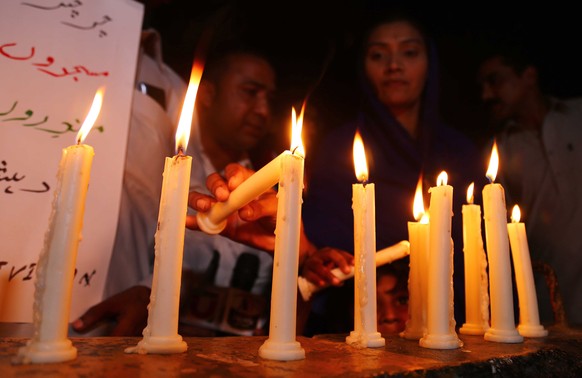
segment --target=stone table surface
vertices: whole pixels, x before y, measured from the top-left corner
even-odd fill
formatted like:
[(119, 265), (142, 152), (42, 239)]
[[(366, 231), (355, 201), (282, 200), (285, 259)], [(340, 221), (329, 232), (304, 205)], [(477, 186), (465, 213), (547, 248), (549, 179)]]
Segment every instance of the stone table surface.
[(297, 337), (306, 352), (305, 360), (285, 362), (264, 360), (258, 356), (258, 350), (267, 337), (237, 337), (203, 338), (187, 337), (188, 350), (184, 353), (171, 355), (145, 355), (125, 354), (124, 349), (137, 343), (141, 338), (116, 337), (70, 338), (78, 351), (77, 359), (65, 363), (29, 365), (13, 365), (11, 362), (19, 347), (25, 344), (27, 340), (22, 338), (0, 338), (0, 377), (145, 377), (150, 378), (184, 376), (221, 377), (225, 376), (252, 377), (264, 376), (273, 377), (343, 377), (366, 376), (447, 377), (457, 376), (480, 377), (496, 376), (549, 377), (582, 377), (582, 330), (554, 326), (546, 338), (526, 338), (523, 343), (507, 344), (488, 342), (479, 336), (459, 335), (464, 344), (462, 348), (451, 350), (433, 350), (420, 347), (417, 342), (390, 336), (386, 337), (386, 347), (377, 349), (357, 349), (346, 344), (344, 335), (324, 335), (311, 338)]

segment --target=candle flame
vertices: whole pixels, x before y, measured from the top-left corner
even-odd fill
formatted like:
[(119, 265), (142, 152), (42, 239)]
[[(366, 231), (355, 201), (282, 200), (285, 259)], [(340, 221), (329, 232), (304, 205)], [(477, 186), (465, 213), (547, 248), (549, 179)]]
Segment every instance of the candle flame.
[(513, 223), (517, 223), (520, 222), (521, 216), (521, 212), (519, 207), (517, 204), (513, 206), (512, 212), (511, 219)]
[(197, 93), (202, 76), (204, 63), (203, 62), (195, 61), (192, 68), (190, 79), (180, 117), (175, 137), (176, 141), (176, 152), (179, 153), (185, 151), (187, 147), (190, 135), (192, 120)]
[(304, 102), (302, 106), (301, 112), (298, 119), (296, 116), (296, 112), (294, 107), (292, 107), (292, 119), (291, 142), (291, 149), (292, 153), (297, 154), (302, 157), (305, 157), (305, 152), (301, 136), (302, 132), (303, 122), (305, 107), (306, 103)]
[(425, 215), (424, 203), (423, 199), (422, 188), (422, 175), (420, 175), (417, 184), (413, 204), (413, 215), (415, 220), (422, 219)]
[(353, 149), (353, 155), (355, 171), (356, 176), (359, 182), (364, 182), (368, 180), (369, 175), (366, 157), (364, 145), (359, 131), (357, 130), (354, 138)]
[(421, 224), (428, 224), (429, 222), (429, 213), (427, 212), (425, 213), (423, 213), (421, 218), (419, 222)]
[(473, 204), (474, 200), (474, 182), (473, 182), (468, 186), (467, 193), (467, 203), (469, 204)]
[(81, 144), (83, 142), (93, 126), (100, 112), (102, 105), (104, 93), (104, 88), (102, 87), (97, 90), (97, 91), (94, 97), (92, 104), (88, 113), (77, 135), (77, 144)]
[(491, 181), (489, 182), (494, 182), (498, 171), (499, 162), (499, 158), (498, 153), (496, 142), (494, 142), (491, 155), (488, 169), (486, 173), (486, 177)]
[(448, 177), (447, 173), (444, 171), (442, 171), (437, 178), (437, 186), (443, 186), (447, 185)]

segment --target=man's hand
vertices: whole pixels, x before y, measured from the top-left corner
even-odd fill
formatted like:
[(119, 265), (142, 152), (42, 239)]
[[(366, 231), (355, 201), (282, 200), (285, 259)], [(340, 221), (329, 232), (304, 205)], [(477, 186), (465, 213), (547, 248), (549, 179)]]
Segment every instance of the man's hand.
[[(220, 234), (235, 241), (268, 251), (274, 251), (275, 237), (274, 232), (276, 224), (277, 199), (275, 190), (270, 189), (257, 198), (241, 208), (227, 219), (227, 226)], [(227, 200), (231, 192), (254, 173), (254, 172), (238, 164), (229, 164), (225, 169), (225, 178), (216, 173), (209, 175), (206, 184), (213, 197), (197, 192), (191, 192), (189, 196), (189, 206), (199, 212), (205, 212), (211, 209), (212, 204), (218, 201), (223, 202)], [(195, 216), (187, 216), (186, 227), (195, 230), (199, 229)]]
[(82, 333), (89, 331), (94, 328), (102, 322), (108, 320), (114, 320), (118, 323), (111, 332), (109, 336), (140, 336), (147, 323), (148, 313), (147, 307), (149, 303), (151, 290), (144, 286), (134, 286), (109, 298), (102, 302), (92, 307), (86, 312), (80, 318), (73, 322), (72, 326), (75, 331)]
[(350, 273), (351, 267), (354, 263), (354, 257), (347, 252), (341, 250), (328, 247), (324, 248), (319, 250), (308, 257), (303, 264), (302, 276), (316, 285), (321, 287), (327, 285), (332, 285), (337, 286), (341, 285), (341, 281), (331, 273), (331, 270), (338, 267), (342, 272), (346, 274)]

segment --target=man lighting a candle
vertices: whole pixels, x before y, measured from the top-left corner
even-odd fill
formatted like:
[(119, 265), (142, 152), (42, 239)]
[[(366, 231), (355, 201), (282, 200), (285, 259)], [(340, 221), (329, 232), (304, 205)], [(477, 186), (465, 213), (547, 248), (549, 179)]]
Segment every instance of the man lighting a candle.
[[(270, 100), (275, 89), (275, 71), (263, 55), (257, 52), (238, 45), (221, 46), (209, 56), (197, 97), (196, 109), (198, 120), (194, 119), (191, 137), (186, 154), (193, 157), (190, 189), (206, 192), (205, 181), (209, 174), (223, 171), (228, 163), (236, 162), (249, 167), (258, 167), (272, 157), (269, 151), (259, 149), (267, 144), (261, 143), (267, 135), (271, 112)], [(222, 237), (187, 230), (185, 242), (184, 268), (193, 272), (184, 276), (191, 278), (182, 288), (201, 289), (204, 295), (208, 286), (224, 288), (231, 286), (243, 287), (257, 297), (263, 295), (270, 281), (272, 266), (272, 256), (261, 250), (244, 245)], [(113, 296), (89, 310), (75, 324), (77, 330), (84, 331), (103, 319), (114, 318), (118, 322), (112, 333), (116, 335), (138, 335), (145, 325), (151, 275), (143, 277), (128, 289)], [(215, 329), (219, 329), (221, 319), (210, 319), (197, 316), (199, 322), (180, 334), (213, 335)], [(190, 320), (203, 311), (196, 309), (196, 296), (191, 292), (185, 295)], [(140, 250), (140, 257), (151, 258), (152, 251)], [(253, 328), (244, 328), (248, 332), (259, 326), (257, 316), (253, 316)], [(238, 323), (227, 330), (236, 334)], [(146, 236), (153, 246), (154, 233)], [(263, 306), (262, 310), (266, 311), (265, 300)], [(218, 291), (210, 288), (213, 294)]]

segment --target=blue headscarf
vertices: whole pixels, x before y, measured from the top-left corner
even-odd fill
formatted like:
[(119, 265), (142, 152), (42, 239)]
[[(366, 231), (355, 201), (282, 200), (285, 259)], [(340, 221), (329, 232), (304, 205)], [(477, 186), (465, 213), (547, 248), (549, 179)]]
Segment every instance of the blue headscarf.
[[(415, 190), (420, 174), (424, 176), (423, 195), (428, 209), (428, 187), (436, 185), (436, 178), (441, 171), (445, 170), (449, 176), (448, 183), (454, 187), (454, 198), (453, 237), (455, 244), (455, 281), (459, 281), (462, 289), (462, 229), (461, 208), (467, 188), (471, 181), (483, 176), (479, 154), (468, 138), (441, 122), (438, 110), (438, 70), (436, 48), (433, 42), (425, 39), (428, 55), (428, 74), (422, 96), (417, 139), (413, 138), (377, 97), (370, 83), (365, 76), (363, 64), (359, 64), (358, 75), (361, 92), (360, 110), (356, 119), (330, 132), (316, 149), (306, 157), (311, 160), (308, 166), (303, 218), (307, 237), (319, 247), (329, 246), (353, 252), (353, 213), (351, 208), (352, 184), (357, 182), (354, 170), (352, 152), (353, 141), (356, 130), (360, 131), (366, 149), (369, 167), (369, 182), (374, 183), (376, 192), (376, 229), (378, 250), (408, 239), (407, 221), (413, 221), (412, 207)], [(314, 329), (312, 333), (327, 332), (347, 332), (350, 324), (345, 324), (348, 328), (333, 326), (323, 329)], [(462, 290), (455, 294), (455, 302), (463, 306)], [(457, 321), (465, 315), (462, 309), (456, 316)], [(342, 293), (342, 297), (348, 296), (353, 302), (353, 294)], [(336, 320), (327, 319), (324, 323), (331, 324)], [(333, 295), (333, 289), (323, 296)]]

